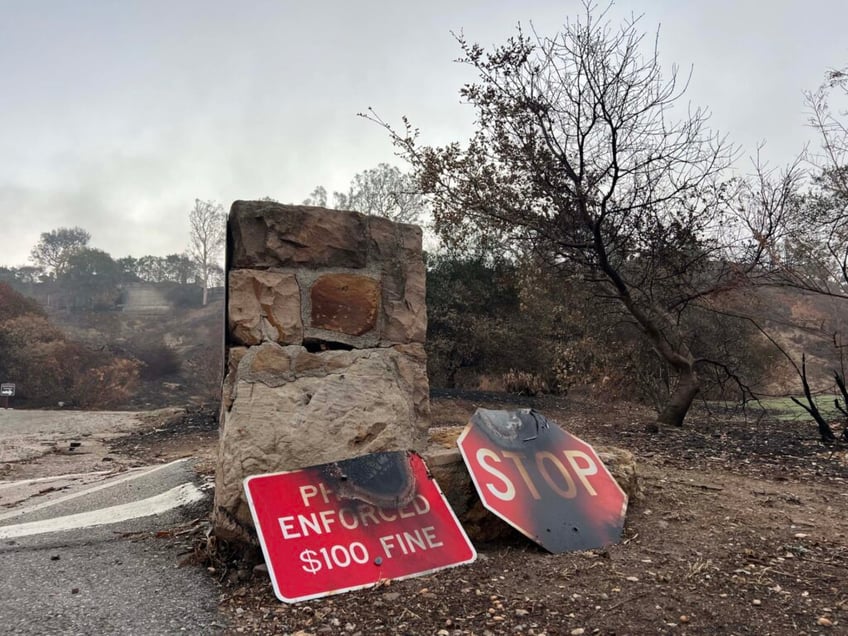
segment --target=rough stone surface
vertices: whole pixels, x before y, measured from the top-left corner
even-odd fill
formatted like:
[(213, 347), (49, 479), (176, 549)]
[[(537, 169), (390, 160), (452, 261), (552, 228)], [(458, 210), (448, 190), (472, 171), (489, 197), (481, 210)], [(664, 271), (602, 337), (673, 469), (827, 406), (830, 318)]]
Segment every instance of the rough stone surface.
[(263, 269), (273, 267), (306, 267), (314, 269), (326, 267), (364, 268), (367, 262), (368, 246), (365, 215), (352, 212), (341, 212), (314, 207), (285, 205), (273, 202), (257, 201), (235, 201), (228, 218), (231, 241), (230, 267), (235, 269), (250, 268)]
[(413, 449), (422, 452), (426, 447), (429, 409), (424, 348), (413, 344), (407, 347), (311, 353), (301, 346), (280, 346), (274, 343), (264, 343), (246, 350), (225, 382), (232, 387), (229, 408), (223, 411), (215, 496), (216, 530), (222, 536), (222, 528), (235, 527), (251, 528), (252, 522), (242, 489), (243, 478), (251, 475), (295, 469), (380, 451)]
[(424, 342), (426, 338), (427, 317), (426, 310), (426, 271), (422, 260), (407, 262), (395, 272), (389, 271), (383, 275), (383, 324), (382, 341), (387, 344)]
[[(422, 232), (420, 227), (352, 212), (260, 201), (235, 201), (229, 219), (229, 269), (234, 270), (267, 270), (295, 272), (304, 292), (303, 321), (306, 336), (312, 342), (338, 342), (359, 348), (424, 342), (426, 333), (425, 272), (422, 256)], [(237, 343), (253, 344), (270, 339), (262, 331), (263, 324), (243, 296), (247, 290), (235, 299), (244, 314), (239, 318)], [(340, 285), (332, 285), (326, 276), (335, 276)], [(366, 280), (375, 280), (378, 289), (374, 290)], [(293, 338), (276, 340), (285, 343), (297, 343)]]
[(375, 260), (383, 262), (421, 260), (422, 233), (421, 227), (415, 225), (395, 223), (387, 219), (373, 216), (368, 218), (369, 224), (369, 247), (371, 256)]
[[(236, 371), (240, 361), (247, 352), (247, 347), (231, 347), (227, 352), (227, 358), (222, 391), (222, 402), (221, 406), (222, 412), (231, 408), (235, 390), (235, 383), (237, 376)], [(220, 423), (223, 418), (219, 418)]]
[(385, 450), (425, 450), (429, 413), (429, 396), (424, 346), (426, 331), (425, 282), (421, 228), (359, 213), (260, 201), (238, 201), (233, 204), (228, 223), (228, 361), (223, 393), (214, 519), (217, 536), (249, 543), (253, 539), (251, 518), (243, 494), (243, 479), (249, 475), (293, 469)]
[(266, 341), (270, 341), (285, 344), (301, 344), (303, 337), (303, 327), (300, 308), (300, 289), (295, 275), (261, 270), (244, 269), (230, 271), (228, 277), (228, 327), (231, 339), (237, 344), (254, 345)]
[[(472, 541), (485, 542), (517, 536), (518, 532), (483, 506), (456, 444), (456, 440), (464, 427), (444, 427), (430, 430), (430, 446), (423, 456), (430, 470)], [(592, 445), (598, 456), (627, 495), (631, 502), (642, 496), (633, 454), (624, 449)]]
[(310, 326), (331, 331), (335, 331), (354, 336), (361, 336), (373, 330), (377, 326), (378, 309), (380, 302), (380, 286), (378, 281), (370, 277), (343, 273), (325, 275), (317, 279), (310, 288), (311, 314)]

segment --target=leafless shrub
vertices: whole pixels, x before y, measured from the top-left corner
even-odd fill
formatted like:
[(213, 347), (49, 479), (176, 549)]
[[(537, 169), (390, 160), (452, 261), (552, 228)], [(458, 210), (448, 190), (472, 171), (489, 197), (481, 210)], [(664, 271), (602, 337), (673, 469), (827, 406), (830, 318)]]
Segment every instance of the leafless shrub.
[(548, 391), (547, 384), (542, 377), (537, 374), (511, 369), (503, 376), (503, 384), (506, 391), (512, 393), (516, 393), (522, 395), (535, 396)]

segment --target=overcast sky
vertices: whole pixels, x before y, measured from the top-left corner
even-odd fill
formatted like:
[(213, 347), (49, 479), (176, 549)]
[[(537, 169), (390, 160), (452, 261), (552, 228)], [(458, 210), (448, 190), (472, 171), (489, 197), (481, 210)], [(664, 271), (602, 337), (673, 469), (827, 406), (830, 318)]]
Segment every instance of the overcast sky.
[[(407, 114), (428, 143), (445, 143), (468, 134), (472, 112), (459, 101), (458, 88), (471, 77), (468, 69), (452, 61), (460, 54), (451, 29), (485, 45), (502, 42), (519, 22), (533, 22), (540, 34), (554, 33), (581, 5), (571, 0), (432, 0), (425, 2), (398, 0), (231, 0), (0, 0), (0, 265), (24, 265), (41, 232), (78, 225), (92, 233), (91, 245), (118, 257), (182, 252), (188, 244), (187, 214), (195, 198), (216, 200), (228, 208), (234, 199), (269, 196), (285, 202), (301, 202), (317, 184), (342, 190), (354, 174), (382, 162), (396, 162), (385, 131), (355, 115), (371, 106), (393, 124)], [(619, 0), (612, 15), (644, 14), (642, 28), (652, 32), (659, 26), (662, 63), (695, 67), (688, 99), (713, 111), (712, 124), (750, 154), (766, 139), (766, 154), (775, 164), (790, 160), (812, 136), (807, 126), (802, 91), (816, 88), (827, 69), (848, 64), (848, 4), (843, 0)]]

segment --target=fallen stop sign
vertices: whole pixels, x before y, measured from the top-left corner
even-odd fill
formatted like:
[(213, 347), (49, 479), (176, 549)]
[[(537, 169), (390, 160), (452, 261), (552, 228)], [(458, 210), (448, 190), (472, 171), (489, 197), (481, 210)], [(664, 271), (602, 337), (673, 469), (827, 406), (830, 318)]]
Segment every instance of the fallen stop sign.
[(592, 447), (532, 410), (504, 411), (478, 409), (457, 441), (478, 493), (485, 507), (528, 537), (553, 553), (602, 547), (620, 540), (628, 498), (595, 453)]
[(476, 557), (476, 552), (421, 457), (411, 452), (398, 451), (372, 454), (348, 460), (286, 472), (248, 477), (243, 483), (276, 595), (282, 601), (295, 602), (371, 586), (385, 580), (406, 578), (473, 561)]

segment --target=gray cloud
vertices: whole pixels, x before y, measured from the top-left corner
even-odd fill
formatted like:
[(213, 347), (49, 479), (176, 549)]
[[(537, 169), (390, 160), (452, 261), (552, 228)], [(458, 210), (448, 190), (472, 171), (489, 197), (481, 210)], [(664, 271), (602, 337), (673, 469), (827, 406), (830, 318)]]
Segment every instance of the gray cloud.
[[(449, 30), (463, 29), (469, 38), (487, 45), (510, 36), (516, 23), (532, 21), (541, 33), (553, 32), (580, 5), (543, 0), (478, 2), (293, 2), (155, 1), (140, 3), (57, 0), (48, 3), (0, 3), (0, 69), (5, 84), (0, 97), (0, 204), (3, 216), (0, 265), (22, 265), (41, 231), (78, 224), (92, 233), (92, 244), (117, 256), (179, 252), (188, 244), (187, 212), (196, 197), (222, 202), (268, 195), (286, 201), (301, 201), (319, 182), (331, 190), (344, 188), (352, 175), (381, 161), (396, 162), (386, 133), (355, 115), (371, 105), (393, 123), (408, 114), (429, 143), (445, 143), (467, 135), (473, 114), (459, 103), (458, 88), (470, 78), (468, 69), (451, 62), (459, 53)], [(848, 62), (842, 31), (848, 9), (842, 1), (770, 2), (718, 0), (699, 2), (621, 0), (613, 9), (614, 17), (644, 11), (643, 27), (650, 32), (661, 23), (660, 50), (664, 62), (695, 66), (689, 99), (714, 111), (712, 123), (751, 153), (759, 140), (768, 139), (767, 155), (779, 163), (792, 157), (808, 139), (801, 93), (816, 86), (827, 68)]]

